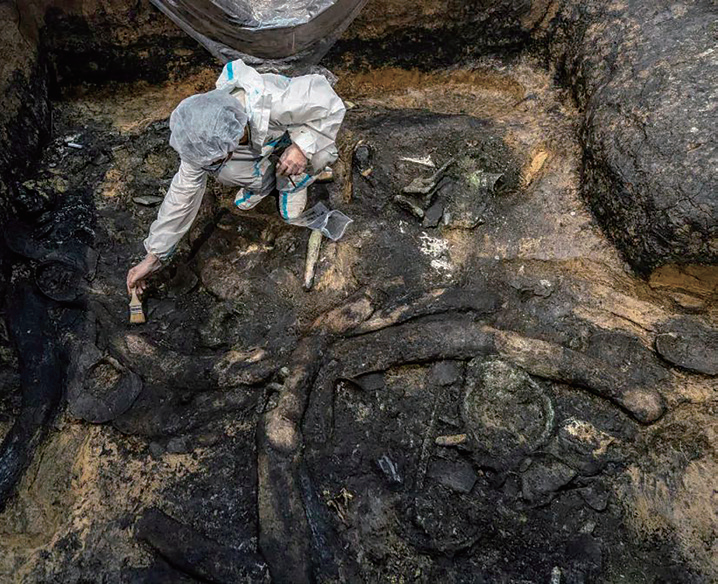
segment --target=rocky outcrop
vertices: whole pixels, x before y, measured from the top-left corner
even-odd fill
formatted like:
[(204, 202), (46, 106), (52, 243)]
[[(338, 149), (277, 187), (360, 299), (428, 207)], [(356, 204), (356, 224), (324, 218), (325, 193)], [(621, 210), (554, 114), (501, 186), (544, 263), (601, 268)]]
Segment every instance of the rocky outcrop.
[(714, 106), (717, 94), (718, 60), (715, 51), (715, 3), (707, 2), (678, 3), (635, 0), (590, 8), (569, 5), (553, 24), (562, 34), (552, 40), (552, 54), (563, 70), (564, 82), (571, 87), (584, 113), (584, 195), (601, 225), (636, 270), (645, 273), (664, 263), (715, 263), (718, 259), (718, 178), (715, 136), (718, 130)]

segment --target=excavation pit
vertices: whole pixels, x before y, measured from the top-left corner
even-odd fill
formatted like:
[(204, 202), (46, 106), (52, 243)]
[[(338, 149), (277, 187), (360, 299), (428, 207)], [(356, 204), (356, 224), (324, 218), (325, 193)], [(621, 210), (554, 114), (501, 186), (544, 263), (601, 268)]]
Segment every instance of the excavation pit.
[[(481, 46), (451, 63), (413, 53), (429, 37), (421, 20), (375, 40), (370, 28), (350, 29), (325, 62), (338, 78), (336, 90), (351, 105), (341, 132), (334, 182), (312, 186), (309, 203), (322, 202), (354, 219), (341, 241), (323, 240), (312, 291), (302, 288), (308, 231), (283, 224), (271, 197), (246, 214), (233, 208), (234, 192), (211, 179), (197, 220), (169, 266), (153, 280), (145, 305), (148, 323), (138, 328), (127, 324), (126, 270), (144, 254), (141, 244), (179, 162), (168, 142), (168, 115), (183, 97), (212, 88), (220, 68), (169, 27), (143, 12), (140, 19), (167, 43), (145, 55), (139, 42), (127, 60), (148, 65), (134, 79), (127, 68), (72, 66), (63, 47), (54, 49), (56, 89), (49, 139), (21, 177), (27, 205), (12, 208), (5, 259), (8, 331), (0, 345), (6, 389), (0, 396), (0, 436), (21, 446), (22, 461), (0, 451), (2, 498), (0, 580), (24, 582), (303, 582), (707, 582), (715, 577), (715, 378), (710, 375), (718, 273), (713, 266), (665, 266), (646, 280), (631, 269), (632, 257), (588, 200), (585, 107), (540, 50), (523, 45), (526, 35), (504, 30), (507, 45)], [(80, 298), (42, 294), (34, 282), (50, 262), (70, 257), (82, 280)], [(61, 400), (63, 388), (24, 377), (27, 359), (42, 375), (44, 351), (60, 358), (49, 370), (88, 376)], [(84, 386), (91, 398), (116, 404), (95, 421), (77, 413)], [(658, 354), (656, 338), (677, 334), (697, 350)], [(426, 179), (451, 162), (428, 193), (406, 191), (416, 178)], [(127, 403), (110, 394), (125, 383), (133, 389)], [(377, 49), (389, 46), (408, 51), (399, 59)], [(83, 348), (95, 351), (93, 359), (71, 361)], [(107, 55), (121, 55), (108, 40)]]

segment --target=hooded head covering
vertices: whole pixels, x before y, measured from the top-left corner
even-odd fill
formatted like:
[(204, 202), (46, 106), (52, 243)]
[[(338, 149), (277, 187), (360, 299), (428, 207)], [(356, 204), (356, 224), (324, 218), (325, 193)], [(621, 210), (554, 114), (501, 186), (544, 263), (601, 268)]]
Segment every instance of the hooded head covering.
[(240, 102), (225, 90), (214, 90), (209, 92), (191, 96), (183, 100), (172, 113), (170, 119), (171, 134), (169, 143), (178, 153), (183, 160), (203, 168), (223, 158), (236, 149), (243, 135), (248, 117)]

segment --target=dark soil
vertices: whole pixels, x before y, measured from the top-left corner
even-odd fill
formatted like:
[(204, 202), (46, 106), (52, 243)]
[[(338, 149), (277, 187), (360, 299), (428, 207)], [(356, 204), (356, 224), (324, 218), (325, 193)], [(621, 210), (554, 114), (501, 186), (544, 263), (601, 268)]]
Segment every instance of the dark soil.
[[(718, 272), (710, 267), (667, 267), (647, 282), (634, 276), (622, 256), (641, 270), (681, 254), (679, 244), (655, 248), (656, 233), (625, 230), (627, 216), (602, 221), (609, 241), (586, 205), (586, 180), (603, 185), (589, 205), (600, 218), (616, 160), (586, 158), (585, 144), (600, 156), (610, 124), (583, 115), (611, 116), (588, 96), (601, 71), (574, 66), (583, 54), (571, 40), (601, 11), (559, 11), (559, 6), (510, 1), (470, 13), (460, 2), (455, 15), (477, 26), (446, 25), (441, 32), (408, 27), (394, 37), (350, 38), (327, 61), (339, 67), (338, 93), (352, 105), (340, 135), (334, 182), (312, 186), (309, 199), (343, 211), (354, 220), (342, 241), (323, 241), (311, 291), (303, 288), (308, 231), (282, 223), (272, 197), (247, 214), (233, 208), (234, 192), (210, 180), (198, 219), (171, 262), (152, 280), (144, 302), (147, 324), (129, 325), (125, 272), (144, 255), (143, 240), (158, 210), (150, 197), (163, 197), (179, 162), (168, 142), (168, 114), (184, 96), (211, 88), (217, 73), (179, 35), (164, 34), (146, 10), (111, 13), (139, 31), (119, 45), (111, 21), (50, 12), (51, 33), (44, 40), (55, 80), (73, 87), (39, 88), (54, 98), (47, 147), (21, 164), (7, 155), (1, 166), (12, 166), (12, 220), (4, 225), (5, 326), (0, 331), (0, 580), (22, 582), (336, 582), (567, 583), (670, 582), (696, 584), (715, 581), (716, 398), (714, 341)], [(557, 62), (562, 80), (573, 79), (571, 92), (557, 87), (540, 61), (513, 52), (530, 38)], [(23, 143), (39, 143), (50, 109), (40, 107)], [(630, 97), (636, 88), (624, 78), (600, 90)], [(480, 57), (488, 45), (501, 48), (499, 58)], [(460, 67), (448, 61), (468, 42)], [(649, 10), (637, 0), (615, 10)], [(639, 145), (625, 157), (644, 163)], [(536, 31), (561, 33), (550, 43)], [(503, 13), (504, 26), (485, 31)], [(24, 77), (16, 87), (31, 92)]]
[[(91, 493), (80, 482), (64, 487), (54, 478), (43, 479), (64, 494), (57, 543), (44, 546), (51, 559), (43, 565), (24, 564), (37, 581), (78, 581), (96, 572), (96, 564), (124, 566), (121, 581), (266, 581), (269, 572), (280, 582), (284, 568), (261, 535), (284, 537), (287, 557), (296, 552), (292, 534), (268, 520), (267, 496), (287, 501), (290, 525), (306, 522), (309, 548), (295, 560), (321, 581), (364, 581), (529, 582), (560, 577), (562, 582), (663, 581), (700, 582), (670, 537), (636, 538), (629, 469), (643, 460), (647, 440), (671, 440), (660, 431), (649, 431), (630, 417), (634, 406), (619, 393), (639, 387), (673, 387), (674, 375), (634, 333), (605, 332), (573, 310), (590, 281), (584, 269), (551, 274), (520, 255), (496, 261), (499, 247), (527, 227), (506, 217), (523, 215), (522, 200), (543, 195), (526, 186), (526, 149), (511, 148), (505, 121), (363, 105), (349, 113), (343, 136), (344, 155), (336, 182), (315, 187), (310, 197), (340, 208), (355, 220), (343, 241), (324, 244), (314, 290), (301, 289), (307, 232), (282, 224), (271, 200), (244, 216), (229, 208), (233, 193), (212, 183), (195, 227), (175, 259), (154, 282), (146, 301), (148, 324), (135, 328), (126, 323), (125, 270), (142, 255), (140, 243), (157, 209), (132, 202), (133, 197), (165, 190), (176, 164), (164, 120), (127, 133), (82, 117), (85, 101), (57, 104), (56, 141), (46, 150), (28, 189), (56, 188), (31, 247), (15, 236), (15, 249), (47, 250), (15, 264), (16, 281), (35, 272), (41, 290), (67, 291), (66, 269), (84, 274), (79, 299), (46, 298), (57, 344), (64, 338), (67, 355), (85, 381), (68, 396), (74, 416), (104, 415), (109, 422), (85, 438), (85, 448), (99, 448), (97, 456), (70, 448), (62, 465), (78, 464), (93, 475)], [(312, 363), (303, 418), (304, 457), (295, 483), (273, 482), (272, 465), (295, 472), (255, 437), (292, 386), (281, 368), (299, 372), (301, 363)], [(429, 155), (437, 167), (454, 158), (431, 198), (417, 197), (417, 206), (463, 204), (478, 219), (467, 226), (444, 221), (429, 229), (393, 199), (417, 176), (428, 177), (435, 171), (401, 159)], [(578, 373), (548, 369), (539, 356), (502, 348), (504, 330), (520, 339), (543, 339), (547, 351), (576, 351), (626, 377), (609, 392), (586, 376), (584, 388), (565, 384)], [(340, 324), (332, 309), (368, 297), (374, 315), (362, 324)], [(135, 402), (118, 402), (117, 391), (127, 371), (139, 374), (143, 386)], [(485, 348), (469, 349), (468, 326), (488, 327)], [(87, 504), (93, 509), (83, 534), (72, 527), (72, 517)], [(324, 348), (306, 362), (300, 340), (316, 337)], [(66, 302), (88, 306), (94, 325), (71, 315)], [(493, 188), (477, 186), (481, 173), (503, 175)], [(114, 466), (136, 485), (123, 495)], [(62, 413), (59, 438), (79, 423)], [(481, 245), (497, 225), (501, 230), (491, 252)], [(438, 446), (436, 438), (464, 435), (456, 446)], [(64, 136), (71, 136), (83, 149), (68, 148)], [(269, 475), (256, 464), (268, 455)], [(47, 256), (64, 258), (47, 269)], [(93, 346), (98, 357), (78, 357)], [(95, 405), (79, 404), (85, 391)], [(15, 498), (8, 509), (29, 504)], [(6, 519), (3, 529), (21, 532)], [(694, 454), (703, 460), (711, 446)]]

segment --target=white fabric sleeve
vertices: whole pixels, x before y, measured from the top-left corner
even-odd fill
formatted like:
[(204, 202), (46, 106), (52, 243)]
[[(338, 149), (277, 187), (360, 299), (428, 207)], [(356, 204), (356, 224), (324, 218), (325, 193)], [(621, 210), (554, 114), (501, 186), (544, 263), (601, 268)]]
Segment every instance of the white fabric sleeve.
[(174, 177), (158, 213), (157, 219), (151, 224), (149, 236), (145, 239), (144, 244), (146, 251), (157, 256), (163, 262), (171, 256), (182, 237), (187, 233), (196, 217), (199, 210), (206, 187), (207, 175), (206, 171), (182, 160), (178, 171)]
[(298, 146), (308, 158), (334, 144), (346, 110), (342, 101), (332, 88), (326, 78), (320, 75), (306, 75), (292, 79), (282, 94), (273, 101), (270, 121), (287, 128), (292, 142)]

